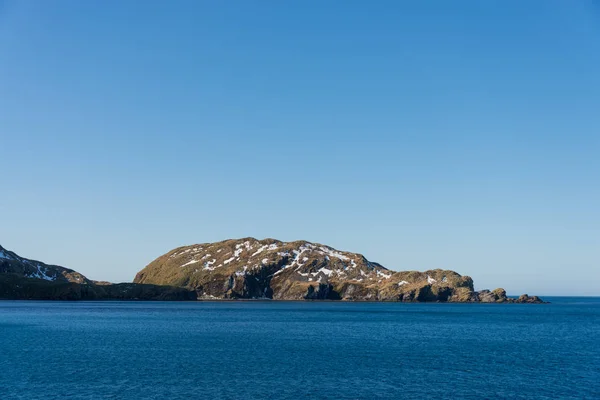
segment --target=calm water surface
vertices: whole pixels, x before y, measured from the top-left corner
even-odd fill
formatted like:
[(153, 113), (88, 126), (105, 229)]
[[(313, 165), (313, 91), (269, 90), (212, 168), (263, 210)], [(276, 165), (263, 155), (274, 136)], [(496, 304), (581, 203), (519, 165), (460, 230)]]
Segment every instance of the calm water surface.
[(308, 398), (331, 399), (423, 398), (440, 399), (465, 398), (521, 398), (525, 399), (600, 398), (600, 298), (553, 298), (550, 305), (423, 304), (371, 303), (265, 302), (0, 302), (0, 399), (153, 399), (176, 398), (223, 399), (287, 399)]

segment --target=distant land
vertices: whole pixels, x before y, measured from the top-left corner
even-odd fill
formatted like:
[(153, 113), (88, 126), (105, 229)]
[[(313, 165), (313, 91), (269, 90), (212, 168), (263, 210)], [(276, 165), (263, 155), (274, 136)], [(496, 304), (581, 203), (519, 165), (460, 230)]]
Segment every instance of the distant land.
[(223, 300), (250, 299), (427, 302), (508, 303), (543, 303), (539, 297), (523, 295), (516, 299), (508, 297), (504, 289), (474, 291), (473, 279), (450, 270), (406, 271), (396, 272), (368, 260), (362, 255), (338, 250), (325, 245), (304, 241), (284, 242), (273, 239), (242, 238), (176, 248), (153, 261), (136, 275), (133, 283), (113, 283), (90, 280), (78, 272), (67, 268), (24, 258), (0, 246), (0, 299), (77, 300)]
[(73, 270), (59, 266), (46, 264), (42, 262), (24, 258), (0, 246), (0, 299), (66, 300), (196, 300), (195, 292), (185, 289), (166, 286), (126, 283), (114, 284), (90, 280), (83, 275)]

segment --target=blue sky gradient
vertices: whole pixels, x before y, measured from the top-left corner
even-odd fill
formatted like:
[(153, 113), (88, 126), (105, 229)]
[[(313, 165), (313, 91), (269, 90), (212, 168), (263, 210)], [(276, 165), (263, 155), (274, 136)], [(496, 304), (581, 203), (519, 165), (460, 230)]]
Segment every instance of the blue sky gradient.
[(73, 268), (93, 279), (128, 281), (151, 260), (176, 246), (247, 236), (316, 241), (359, 253), (394, 270), (448, 268), (473, 277), (478, 288), (505, 287), (509, 293), (600, 295), (600, 3), (593, 1), (247, 1), (0, 1), (0, 244), (22, 255)]

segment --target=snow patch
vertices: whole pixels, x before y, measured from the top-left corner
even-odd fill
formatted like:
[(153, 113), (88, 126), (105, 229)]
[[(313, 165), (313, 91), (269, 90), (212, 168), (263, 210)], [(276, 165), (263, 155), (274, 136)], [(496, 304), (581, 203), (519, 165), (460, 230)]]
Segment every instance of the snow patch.
[(240, 254), (245, 250), (250, 251), (252, 248), (250, 241), (245, 241), (245, 242), (238, 244), (235, 245), (236, 249), (234, 253), (235, 257), (239, 257)]
[[(304, 264), (299, 261), (302, 257), (302, 254), (307, 251), (315, 247), (314, 246), (310, 244), (306, 243), (308, 244), (301, 245), (298, 250), (293, 250), (294, 255), (295, 255), (293, 260), (292, 263), (284, 267), (284, 268), (298, 266), (296, 269), (297, 271)], [(307, 259), (309, 258), (303, 257)]]
[(180, 266), (183, 267), (196, 263), (197, 263), (201, 260), (192, 260)]
[(348, 260), (351, 259), (340, 252), (334, 250), (334, 249), (323, 246), (322, 245), (319, 249), (321, 254), (333, 257), (335, 257), (341, 260)]
[(331, 276), (333, 272), (332, 270), (325, 268), (320, 268), (317, 272), (313, 272), (312, 275), (315, 276), (322, 272), (324, 274), (328, 276)]
[(225, 265), (233, 261), (237, 256), (235, 254), (234, 256), (224, 261), (224, 263)]
[(0, 250), (0, 259), (6, 259), (10, 260), (14, 258), (3, 250)]
[(211, 271), (215, 269), (216, 267), (211, 266), (216, 262), (216, 259), (211, 260), (213, 261), (208, 261), (204, 262), (204, 270), (209, 270)]
[(267, 246), (265, 245), (261, 247), (256, 251), (256, 252), (251, 255), (251, 257), (253, 257), (259, 254), (267, 248)]
[(257, 255), (266, 250), (268, 251), (272, 251), (278, 249), (278, 248), (277, 244), (271, 244), (269, 245), (264, 245), (259, 248), (253, 255), (252, 253), (252, 257)]
[(56, 280), (56, 275), (52, 276), (48, 275), (48, 268), (46, 267), (42, 267), (41, 265), (37, 265), (36, 268), (36, 272), (28, 274), (27, 277), (32, 278), (36, 278), (45, 280), (49, 281), (53, 281)]
[(178, 257), (187, 253), (191, 251), (191, 249), (189, 248), (187, 249), (182, 251), (178, 253), (174, 253), (174, 254), (169, 257), (172, 258)]
[(377, 276), (378, 277), (380, 277), (384, 279), (388, 279), (390, 278), (392, 274), (387, 274), (379, 270), (376, 270)]
[(235, 274), (236, 276), (241, 277), (246, 275), (246, 272), (248, 268), (248, 266), (244, 266), (243, 269), (243, 271), (236, 271)]

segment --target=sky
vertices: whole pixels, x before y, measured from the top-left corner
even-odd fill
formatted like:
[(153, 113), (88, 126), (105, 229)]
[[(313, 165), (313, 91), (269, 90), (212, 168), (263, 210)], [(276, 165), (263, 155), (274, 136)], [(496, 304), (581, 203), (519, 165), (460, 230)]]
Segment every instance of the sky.
[(564, 295), (600, 295), (600, 1), (433, 1), (304, 0), (300, 1), (36, 1), (0, 0), (0, 244), (22, 256), (68, 267), (96, 280), (129, 281), (149, 262), (175, 247), (242, 237), (306, 240), (361, 254), (394, 270), (452, 269), (473, 278), (477, 289), (503, 287), (511, 294)]

